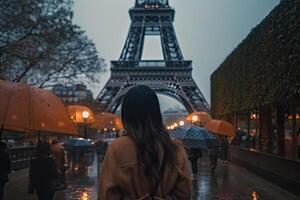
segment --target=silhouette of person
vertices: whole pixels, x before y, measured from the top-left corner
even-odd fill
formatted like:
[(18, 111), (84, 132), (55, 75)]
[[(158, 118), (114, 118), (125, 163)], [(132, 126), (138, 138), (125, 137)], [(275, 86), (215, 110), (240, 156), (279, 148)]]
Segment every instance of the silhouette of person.
[(5, 143), (0, 141), (0, 176), (0, 200), (3, 200), (4, 193), (4, 189), (5, 185), (8, 181), (8, 175), (11, 171), (11, 164), (10, 160), (9, 155), (6, 151), (6, 145)]
[(37, 146), (36, 153), (36, 157), (32, 159), (30, 164), (29, 179), (29, 193), (34, 193), (35, 190), (39, 199), (40, 200), (51, 200), (54, 198), (54, 194), (57, 188), (56, 183), (58, 176), (58, 172), (55, 161), (52, 155), (51, 154), (51, 149), (50, 145), (46, 142), (42, 142)]
[(65, 152), (64, 147), (60, 144), (59, 144), (57, 140), (53, 140), (52, 142), (51, 149), (51, 153), (53, 154), (56, 165), (59, 171), (60, 189), (65, 189), (66, 185), (65, 175), (66, 167), (65, 156)]
[(197, 176), (198, 172), (198, 158), (201, 157), (202, 157), (202, 153), (200, 149), (192, 148), (189, 151), (189, 160), (191, 161), (192, 171), (193, 175), (196, 176)]

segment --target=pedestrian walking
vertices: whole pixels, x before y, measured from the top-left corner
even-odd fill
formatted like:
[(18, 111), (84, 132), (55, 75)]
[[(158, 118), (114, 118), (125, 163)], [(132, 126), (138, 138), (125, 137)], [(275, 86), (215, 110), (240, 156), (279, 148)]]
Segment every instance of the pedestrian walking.
[(107, 142), (103, 142), (105, 141), (98, 143), (96, 146), (96, 150), (98, 165), (98, 170), (100, 166), (102, 161), (103, 161), (104, 157), (105, 154), (108, 147), (108, 146)]
[(59, 170), (59, 180), (58, 184), (59, 184), (57, 189), (61, 189), (62, 190), (66, 188), (66, 180), (65, 175), (67, 167), (66, 164), (66, 157), (64, 148), (57, 140), (53, 140), (52, 143), (51, 148), (51, 152), (54, 157), (55, 162), (58, 170)]
[(162, 121), (162, 117), (157, 96), (149, 87), (143, 86), (136, 86), (128, 91), (125, 95), (122, 105), (122, 119), (124, 127), (126, 131), (126, 135), (118, 138), (108, 147), (107, 152), (103, 161), (100, 176), (98, 200), (121, 199), (137, 199), (141, 200), (152, 199), (170, 199), (191, 200), (192, 188), (189, 165), (183, 144), (176, 140), (171, 139)]
[(198, 158), (202, 157), (202, 153), (200, 149), (192, 148), (189, 151), (189, 159), (191, 162), (193, 177), (197, 177), (198, 173)]
[(300, 159), (300, 127), (297, 132), (297, 158)]
[(217, 166), (219, 151), (219, 147), (211, 147), (213, 148), (209, 148), (208, 151), (209, 160), (210, 160), (211, 173), (214, 174), (215, 170)]
[(32, 159), (30, 164), (29, 181), (29, 193), (34, 193), (35, 190), (39, 199), (40, 200), (53, 200), (57, 185), (58, 172), (55, 161), (52, 155), (51, 154), (51, 149), (50, 145), (46, 142), (42, 142), (37, 146), (36, 153), (36, 157)]
[(221, 147), (220, 158), (221, 159), (223, 164), (227, 164), (228, 158), (228, 145), (229, 145), (227, 136), (221, 136), (220, 139), (221, 143)]
[(0, 176), (0, 200), (3, 200), (5, 184), (9, 181), (8, 176), (8, 175), (11, 171), (11, 164), (10, 160), (9, 155), (6, 151), (6, 143), (0, 141)]

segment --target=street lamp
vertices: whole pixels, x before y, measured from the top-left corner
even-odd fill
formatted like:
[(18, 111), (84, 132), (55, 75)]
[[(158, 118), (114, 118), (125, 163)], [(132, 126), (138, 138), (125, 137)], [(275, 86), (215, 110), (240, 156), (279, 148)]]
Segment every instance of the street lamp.
[(197, 115), (193, 115), (192, 118), (192, 122), (194, 122), (198, 121), (198, 116)]
[(180, 121), (179, 124), (180, 126), (184, 126), (184, 121)]
[(178, 126), (177, 122), (176, 124), (175, 122), (173, 126), (176, 128)]
[(87, 123), (89, 116), (90, 115), (88, 111), (83, 111), (82, 114), (82, 116), (84, 120), (84, 138), (87, 139), (87, 133), (88, 135), (87, 130)]

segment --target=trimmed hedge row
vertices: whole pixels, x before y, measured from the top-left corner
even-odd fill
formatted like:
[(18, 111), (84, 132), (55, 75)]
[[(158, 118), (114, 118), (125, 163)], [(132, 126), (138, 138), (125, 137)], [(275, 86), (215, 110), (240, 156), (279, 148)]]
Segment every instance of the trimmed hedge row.
[(234, 50), (211, 76), (211, 90), (212, 111), (214, 116), (222, 116), (237, 111), (242, 111), (251, 110), (263, 105), (270, 104), (284, 103), (295, 104), (300, 100), (300, 10), (300, 0), (282, 0), (259, 25), (256, 26), (235, 50)]

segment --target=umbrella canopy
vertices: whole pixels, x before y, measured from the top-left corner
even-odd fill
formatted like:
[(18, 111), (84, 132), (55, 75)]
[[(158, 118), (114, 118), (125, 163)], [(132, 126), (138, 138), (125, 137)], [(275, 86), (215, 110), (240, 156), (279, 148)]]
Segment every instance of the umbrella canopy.
[(170, 136), (181, 140), (182, 139), (186, 136), (186, 131), (187, 129), (183, 127), (178, 127), (170, 131)]
[(62, 133), (79, 136), (70, 117), (64, 105), (57, 96), (48, 91), (30, 86), (26, 84), (12, 83), (4, 81), (0, 81), (0, 125), (3, 129), (21, 132), (31, 132), (38, 131), (60, 133)]
[(89, 139), (78, 138), (74, 138), (72, 139), (71, 139), (64, 143), (64, 146), (67, 148), (89, 148), (93, 146), (93, 144), (91, 140)]
[(182, 130), (179, 135), (178, 130), (175, 135), (174, 133), (173, 135), (183, 142), (185, 145), (191, 148), (205, 149), (209, 149), (213, 147), (216, 147), (220, 145), (218, 138), (213, 134), (211, 133), (206, 129), (196, 126), (189, 126), (191, 127), (184, 129), (180, 129)]
[(214, 133), (227, 136), (234, 137), (236, 136), (236, 132), (232, 124), (229, 123), (225, 121), (219, 120), (210, 120), (205, 126), (205, 128)]
[(93, 128), (103, 130), (114, 130), (112, 131), (123, 129), (122, 121), (121, 121), (120, 117), (112, 113), (104, 112), (100, 112), (102, 113), (97, 113), (95, 116), (95, 121), (92, 123), (91, 128)]
[(192, 112), (194, 113), (189, 114), (186, 119), (188, 121), (198, 122), (203, 125), (204, 125), (209, 121), (211, 120), (211, 116), (206, 112)]
[[(71, 105), (66, 107), (74, 123), (86, 123), (84, 122), (90, 123), (94, 122), (94, 114), (91, 109), (85, 106), (77, 105)], [(86, 122), (84, 118), (83, 119), (83, 114), (84, 112), (88, 112), (89, 114), (88, 119), (87, 117)]]

